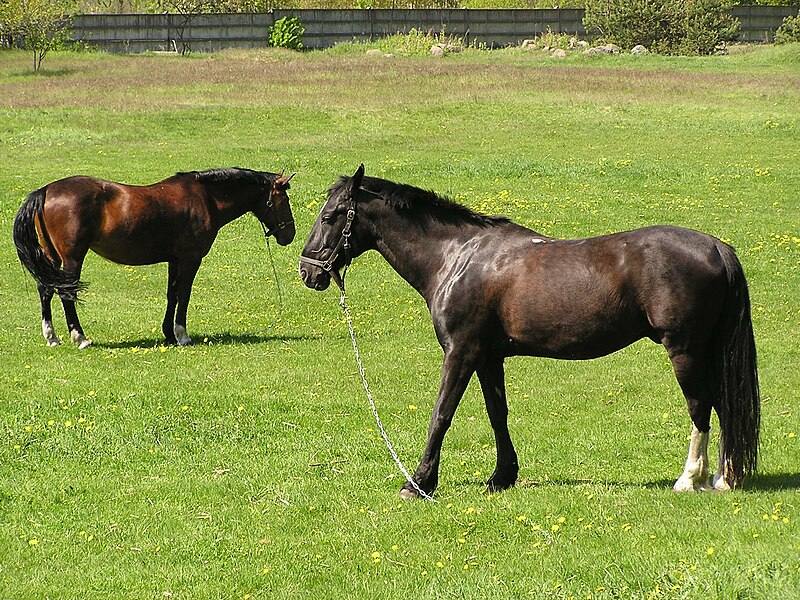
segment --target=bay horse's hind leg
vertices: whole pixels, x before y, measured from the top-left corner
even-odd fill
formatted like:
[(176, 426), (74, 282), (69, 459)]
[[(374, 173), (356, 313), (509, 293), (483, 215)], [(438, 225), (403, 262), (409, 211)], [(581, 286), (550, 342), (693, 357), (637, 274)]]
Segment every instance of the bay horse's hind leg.
[[(68, 297), (60, 293), (59, 295), (64, 309), (67, 325), (71, 340), (80, 349), (84, 349), (92, 344), (91, 340), (87, 339), (81, 326), (78, 317), (74, 297)], [(85, 249), (80, 255), (80, 260), (72, 258), (64, 260), (63, 265), (64, 271), (73, 274), (76, 282), (80, 280), (80, 276), (83, 258), (86, 252)]]
[(42, 316), (42, 332), (46, 342), (49, 347), (60, 346), (60, 341), (56, 335), (52, 320), (52, 314), (51, 303), (54, 292), (53, 288), (41, 285), (37, 285), (40, 300)]
[(508, 429), (508, 410), (505, 387), (503, 359), (488, 362), (484, 367), (477, 370), (477, 374), (481, 385), (490, 422), (494, 432), (496, 445), (497, 459), (495, 471), (487, 482), (487, 486), (490, 491), (505, 489), (512, 486), (516, 482), (519, 470), (517, 456)]
[(86, 338), (79, 321), (75, 305), (75, 301), (61, 297), (62, 304), (64, 309), (68, 328), (72, 342), (77, 345), (79, 349), (84, 349), (91, 345), (92, 341)]
[(685, 397), (689, 414), (693, 423), (688, 454), (683, 473), (673, 486), (675, 491), (711, 490), (709, 472), (708, 445), (712, 404), (704, 360), (684, 351), (677, 353), (669, 352), (676, 377)]

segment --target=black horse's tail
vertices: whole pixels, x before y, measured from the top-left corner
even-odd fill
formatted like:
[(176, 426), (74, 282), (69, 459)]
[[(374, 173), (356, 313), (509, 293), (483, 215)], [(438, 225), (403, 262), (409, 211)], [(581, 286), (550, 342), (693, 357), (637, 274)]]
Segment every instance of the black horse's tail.
[(46, 191), (47, 187), (43, 187), (29, 194), (17, 213), (13, 228), (13, 237), (19, 259), (22, 264), (31, 274), (38, 284), (49, 290), (57, 291), (62, 298), (75, 301), (79, 293), (85, 289), (86, 285), (80, 281), (78, 275), (64, 270), (47, 256), (40, 242), (36, 227), (37, 218), (39, 223), (45, 243), (53, 247), (44, 224), (43, 213)]
[(751, 308), (748, 287), (741, 264), (732, 247), (719, 243), (717, 248), (724, 262), (729, 284), (728, 295), (715, 335), (714, 364), (718, 386), (717, 400), (715, 407), (720, 423), (720, 457), (727, 483), (732, 487), (740, 486), (744, 477), (756, 473), (760, 425), (760, 395), (758, 379), (756, 351), (751, 314)]

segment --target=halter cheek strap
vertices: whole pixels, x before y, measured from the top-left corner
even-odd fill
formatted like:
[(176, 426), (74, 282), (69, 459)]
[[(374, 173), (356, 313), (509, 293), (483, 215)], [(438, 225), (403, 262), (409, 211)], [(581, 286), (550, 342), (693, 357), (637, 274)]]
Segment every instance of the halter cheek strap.
[[(294, 225), (294, 220), (292, 219), (288, 221), (279, 221), (277, 225), (273, 228), (268, 228), (264, 222), (259, 219), (261, 225), (264, 232), (265, 238), (267, 238), (272, 235), (290, 225)], [(270, 191), (269, 197), (266, 203), (267, 210), (272, 210), (277, 216), (277, 211), (275, 208), (272, 198), (275, 190), (273, 185)]]
[[(351, 198), (347, 213), (345, 226), (344, 226), (339, 240), (327, 259), (324, 261), (300, 255), (300, 262), (310, 264), (322, 268), (336, 283), (340, 290), (344, 291), (344, 278), (347, 268), (352, 260), (350, 238), (352, 225), (356, 215), (356, 206), (355, 201)], [(333, 266), (342, 251), (344, 251), (345, 259), (344, 271), (341, 275)]]

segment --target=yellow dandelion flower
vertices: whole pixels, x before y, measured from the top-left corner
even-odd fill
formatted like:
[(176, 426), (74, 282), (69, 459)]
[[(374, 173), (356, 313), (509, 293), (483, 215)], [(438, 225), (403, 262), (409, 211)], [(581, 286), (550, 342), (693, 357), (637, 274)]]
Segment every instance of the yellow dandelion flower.
[(38, 545), (39, 543), (38, 539), (34, 539), (29, 539), (28, 542), (29, 546), (33, 546), (31, 547)]
[(444, 564), (440, 561), (437, 561), (435, 565), (438, 569), (444, 568)]
[(713, 555), (715, 552), (715, 547), (712, 546), (707, 549), (706, 554), (709, 556)]

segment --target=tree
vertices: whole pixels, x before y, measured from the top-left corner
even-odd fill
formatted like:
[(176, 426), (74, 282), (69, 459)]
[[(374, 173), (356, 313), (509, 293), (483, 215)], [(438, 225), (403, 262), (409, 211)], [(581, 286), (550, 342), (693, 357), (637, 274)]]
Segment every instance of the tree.
[(14, 45), (25, 48), (33, 53), (33, 71), (38, 71), (42, 62), (49, 51), (62, 46), (69, 38), (69, 29), (71, 22), (71, 14), (75, 6), (75, 0), (0, 0), (0, 33), (7, 41), (8, 45)]
[(181, 46), (180, 52), (183, 56), (190, 51), (190, 40), (187, 34), (187, 29), (191, 32), (191, 22), (200, 14), (211, 12), (216, 12), (217, 8), (221, 4), (221, 0), (155, 0), (155, 7), (158, 12), (169, 13), (178, 15), (178, 23), (176, 26), (176, 37)]
[(641, 43), (652, 50), (666, 54), (712, 54), (721, 43), (735, 39), (740, 24), (729, 12), (735, 0), (587, 0), (584, 22), (587, 32), (598, 32), (605, 40), (627, 48)]

